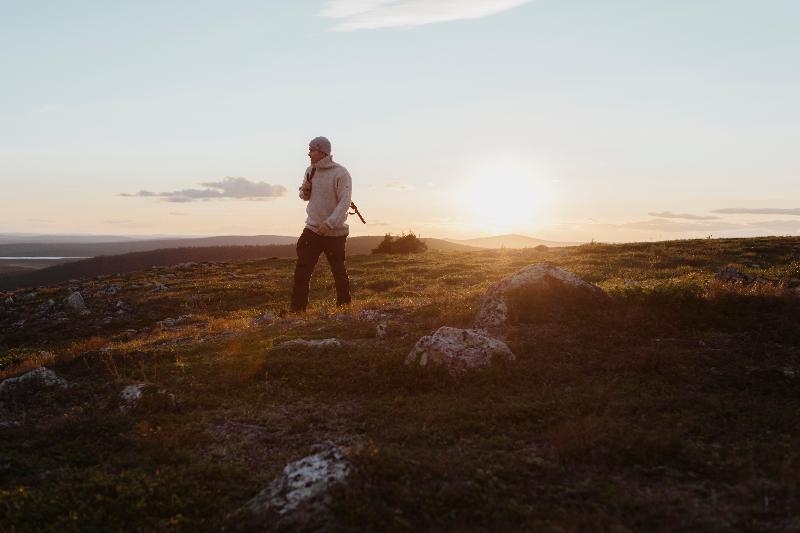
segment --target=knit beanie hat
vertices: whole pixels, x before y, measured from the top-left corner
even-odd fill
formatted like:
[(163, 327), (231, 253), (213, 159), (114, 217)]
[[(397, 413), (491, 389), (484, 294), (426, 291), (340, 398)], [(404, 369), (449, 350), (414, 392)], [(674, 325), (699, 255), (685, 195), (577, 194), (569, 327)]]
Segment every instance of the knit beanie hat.
[(311, 140), (309, 144), (310, 148), (318, 150), (328, 155), (332, 154), (331, 153), (331, 143), (326, 137), (320, 136)]

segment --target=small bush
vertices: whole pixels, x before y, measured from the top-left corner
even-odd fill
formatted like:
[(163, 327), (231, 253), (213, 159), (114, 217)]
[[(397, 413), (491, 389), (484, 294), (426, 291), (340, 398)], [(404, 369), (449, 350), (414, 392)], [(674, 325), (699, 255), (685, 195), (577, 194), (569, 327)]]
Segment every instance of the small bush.
[(407, 234), (403, 234), (399, 237), (395, 237), (390, 234), (386, 234), (383, 241), (376, 248), (371, 251), (374, 254), (386, 253), (393, 254), (419, 253), (427, 251), (427, 245), (416, 236), (412, 231)]

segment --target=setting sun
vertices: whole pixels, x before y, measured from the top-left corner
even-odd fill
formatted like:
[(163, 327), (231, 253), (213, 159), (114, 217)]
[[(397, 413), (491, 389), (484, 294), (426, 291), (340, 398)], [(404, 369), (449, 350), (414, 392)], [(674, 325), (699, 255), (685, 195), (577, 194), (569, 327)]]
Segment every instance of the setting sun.
[(505, 233), (538, 226), (546, 223), (545, 211), (552, 199), (550, 191), (539, 170), (530, 163), (509, 158), (501, 158), (478, 165), (457, 196), (460, 208), (471, 214), (479, 214), (480, 226), (487, 231)]

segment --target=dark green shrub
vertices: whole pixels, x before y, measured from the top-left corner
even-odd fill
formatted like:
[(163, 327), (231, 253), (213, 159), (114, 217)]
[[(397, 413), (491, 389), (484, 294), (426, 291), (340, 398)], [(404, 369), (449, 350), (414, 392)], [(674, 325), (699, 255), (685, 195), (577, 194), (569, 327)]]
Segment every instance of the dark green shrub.
[(372, 250), (373, 254), (387, 253), (394, 254), (421, 253), (427, 250), (427, 245), (416, 236), (412, 231), (407, 234), (403, 234), (399, 237), (395, 237), (388, 233), (385, 236), (383, 241), (376, 248)]

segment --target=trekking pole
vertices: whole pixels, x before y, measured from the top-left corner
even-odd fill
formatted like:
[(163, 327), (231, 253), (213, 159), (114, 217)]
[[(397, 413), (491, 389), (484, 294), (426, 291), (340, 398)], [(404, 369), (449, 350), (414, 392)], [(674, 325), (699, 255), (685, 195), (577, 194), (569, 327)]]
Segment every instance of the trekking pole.
[(367, 223), (359, 211), (356, 205), (352, 202), (351, 201), (350, 208), (354, 210), (348, 214), (356, 214), (364, 225), (365, 224)]

